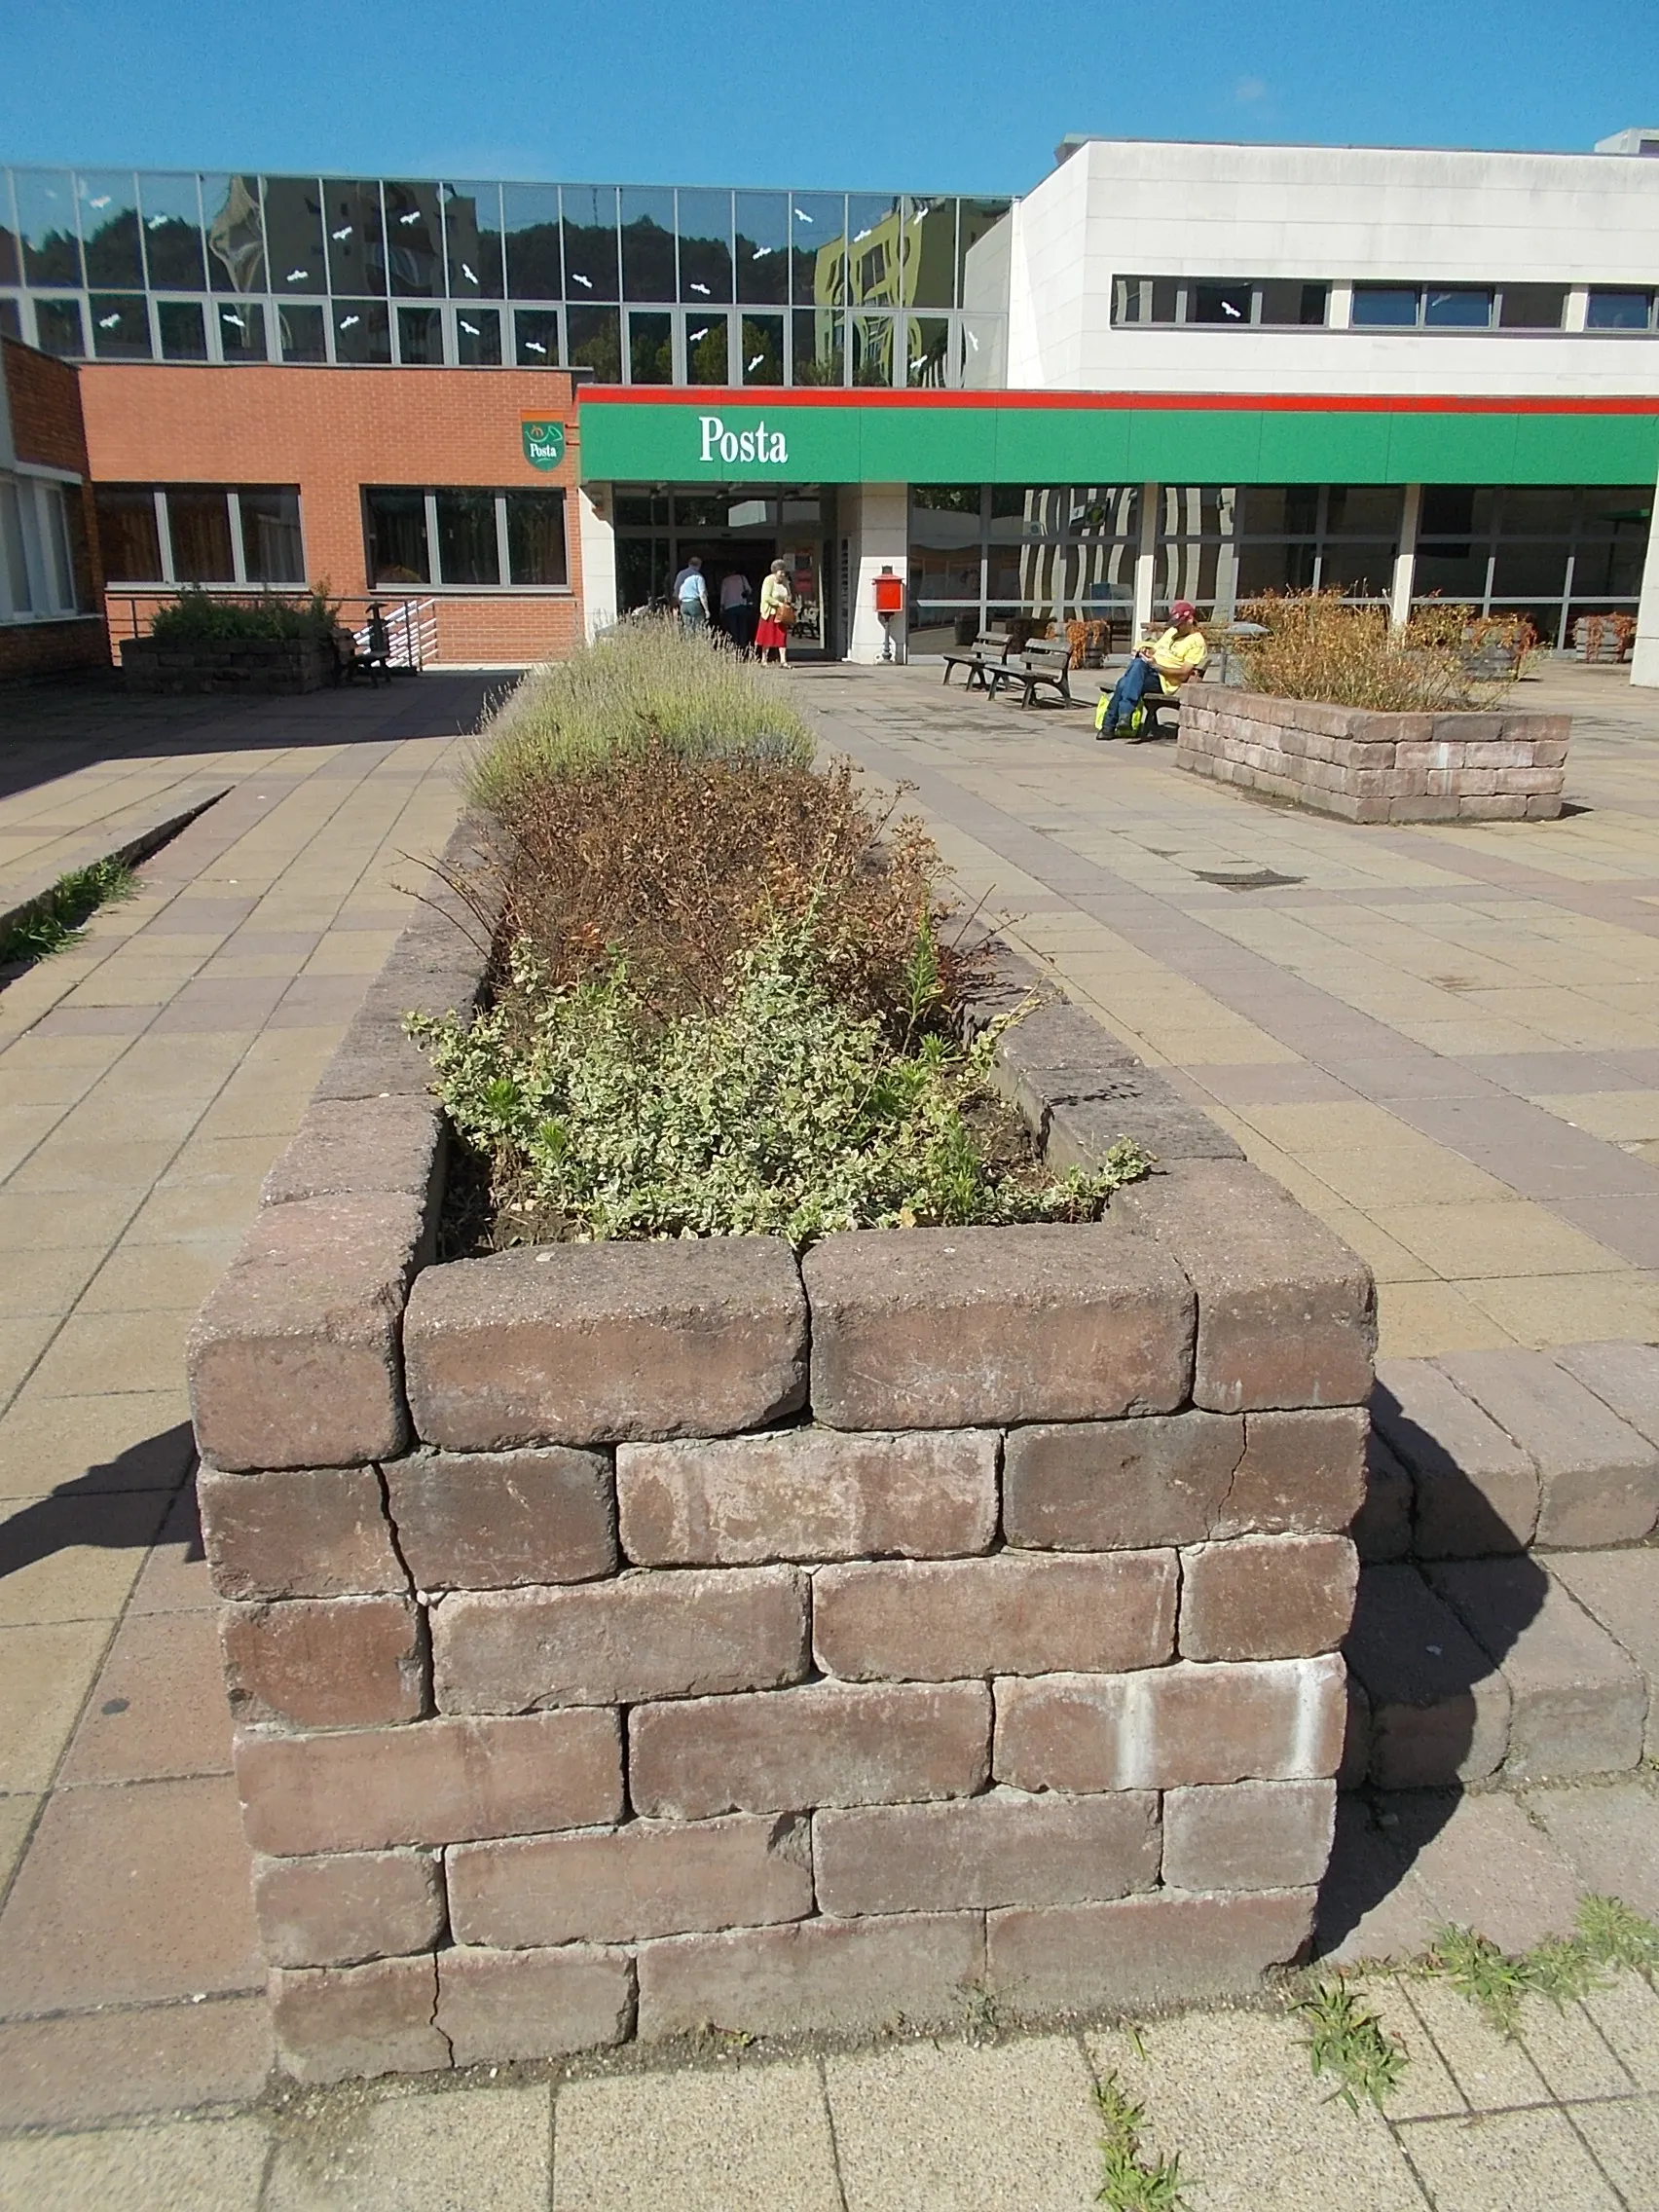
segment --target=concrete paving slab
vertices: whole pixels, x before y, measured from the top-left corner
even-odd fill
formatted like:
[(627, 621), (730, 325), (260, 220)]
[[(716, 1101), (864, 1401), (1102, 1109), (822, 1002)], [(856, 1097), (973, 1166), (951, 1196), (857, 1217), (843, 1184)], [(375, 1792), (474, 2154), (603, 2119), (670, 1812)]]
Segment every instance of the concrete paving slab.
[(1542, 1822), (1554, 1843), (1575, 1868), (1586, 1892), (1618, 1898), (1639, 1912), (1659, 1920), (1659, 1791), (1650, 1776), (1602, 1788), (1567, 1787), (1528, 1790), (1523, 1801), (1534, 1818)]
[(50, 1785), (109, 1641), (109, 1628), (103, 1621), (0, 1628), (0, 1679), (6, 1686), (0, 1709), (0, 1791), (39, 1791)]
[(0, 1627), (114, 1618), (129, 1591), (167, 1507), (166, 1493), (151, 1491), (91, 1495), (64, 1494), (8, 1501), (0, 1525)]
[(1568, 1546), (1593, 1547), (1645, 1537), (1659, 1517), (1659, 1450), (1567, 1370), (1526, 1350), (1498, 1350), (1458, 1352), (1438, 1362), (1458, 1388), (1480, 1405), (1532, 1459), (1540, 1478), (1540, 1508), (1535, 1541), (1542, 1547)]
[(15, 2139), (0, 2147), (0, 2212), (118, 2212), (119, 2207), (200, 2208), (200, 2212), (257, 2212), (269, 2150), (269, 2130), (259, 2120), (232, 2119), (108, 2129), (89, 2134)]
[(1485, 2115), (1471, 2121), (1421, 2121), (1401, 2130), (1407, 2153), (1436, 2203), (1462, 2212), (1557, 2212), (1564, 2204), (1581, 2212), (1619, 2212), (1619, 2202), (1565, 2115), (1557, 2111)]
[(231, 1723), (215, 1617), (203, 1611), (179, 1614), (129, 1614), (117, 1633), (92, 1693), (75, 1741), (57, 1778), (60, 1787), (109, 1784), (231, 1772)]
[(0, 2024), (0, 2126), (79, 2126), (129, 2115), (248, 2102), (258, 2097), (271, 2070), (273, 2038), (264, 1992), (226, 2000), (155, 2006)]
[(1575, 1925), (1580, 1887), (1576, 1871), (1510, 1796), (1499, 1793), (1460, 1795), (1453, 1791), (1415, 1790), (1377, 1799), (1382, 1832), (1408, 1857), (1412, 1869), (1439, 1910), (1439, 1922), (1471, 1928), (1512, 1953), (1526, 1950), (1549, 1935), (1570, 1935)]
[(1407, 2061), (1396, 2088), (1385, 2097), (1383, 2109), (1389, 2120), (1459, 2116), (1468, 2112), (1468, 2103), (1410, 2002), (1407, 1977), (1381, 1972), (1359, 1974), (1350, 1983), (1356, 1996), (1378, 2018), (1386, 2034), (1403, 2049)]
[(1659, 1761), (1659, 1550), (1644, 1546), (1615, 1552), (1557, 1555), (1550, 1564), (1553, 1574), (1610, 1635), (1639, 1667), (1646, 1684), (1648, 1702), (1643, 1754), (1650, 1763)]
[(1592, 1990), (1583, 2001), (1585, 2009), (1636, 2083), (1645, 2090), (1659, 2092), (1659, 1996), (1646, 1978), (1630, 1970), (1615, 1971), (1608, 1986)]
[(1659, 2212), (1659, 2099), (1643, 2098), (1576, 2106), (1570, 2119), (1605, 2176), (1619, 2192), (1628, 2212)]
[(0, 1419), (0, 1497), (37, 1498), (67, 1485), (82, 1496), (107, 1492), (172, 1492), (183, 1482), (195, 1458), (182, 1376), (170, 1388), (151, 1392), (93, 1394), (79, 1392), (57, 1397), (25, 1390)]
[(1545, 1997), (1533, 1996), (1523, 2000), (1519, 2030), (1522, 2045), (1555, 2097), (1562, 2101), (1626, 2096), (1638, 2085), (1581, 2003), (1571, 2002), (1557, 2005)]
[(1520, 2043), (1498, 2035), (1469, 1999), (1444, 1981), (1413, 1977), (1401, 1982), (1401, 1991), (1457, 2088), (1473, 2112), (1549, 2105), (1549, 2087)]
[(263, 2212), (475, 2212), (483, 2204), (495, 2212), (541, 2212), (548, 2199), (549, 2092), (544, 2085), (424, 2095), (390, 2094), (358, 2108), (341, 2123), (280, 2130), (263, 2201)]
[(658, 2212), (670, 2204), (679, 2212), (843, 2212), (829, 2114), (817, 2062), (798, 2061), (567, 2083), (558, 2090), (554, 2122), (553, 2212)]
[(0, 1896), (4, 1891), (20, 1858), (41, 1801), (39, 1794), (27, 1793), (0, 1794)]

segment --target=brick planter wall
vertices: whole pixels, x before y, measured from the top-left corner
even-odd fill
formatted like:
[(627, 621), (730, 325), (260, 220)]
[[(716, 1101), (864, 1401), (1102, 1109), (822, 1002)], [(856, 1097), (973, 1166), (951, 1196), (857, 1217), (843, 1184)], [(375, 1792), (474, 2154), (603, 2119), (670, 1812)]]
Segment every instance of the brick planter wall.
[(1240, 1986), (1304, 1950), (1329, 1850), (1346, 1713), (1345, 1664), (1375, 1340), (1366, 1268), (1208, 1124), (1072, 1008), (1046, 1007), (1001, 1039), (1001, 1076), (1060, 1160), (1133, 1133), (1162, 1155), (1164, 1172), (1116, 1198), (1104, 1224), (832, 1235), (799, 1261), (777, 1239), (547, 1247), (429, 1265), (444, 1149), (423, 1059), (400, 1037), (402, 1010), (474, 1003), (481, 962), (438, 912), (424, 912), (376, 982), (190, 1345), (204, 1538), (219, 1597), (240, 1779), (282, 2064), (304, 2079), (528, 2058), (694, 2030), (866, 2032), (888, 2022), (950, 2023), (981, 1990), (1012, 2013), (1040, 2016)]
[(180, 645), (146, 637), (122, 641), (120, 651), (122, 672), (128, 688), (137, 691), (176, 694), (230, 691), (289, 695), (318, 690), (331, 679), (334, 663), (327, 645), (313, 639), (276, 639)]
[(1525, 712), (1419, 714), (1380, 713), (1271, 696), (1197, 682), (1183, 692), (1177, 732), (1176, 766), (1360, 823), (1555, 819), (1560, 813), (1571, 718)]

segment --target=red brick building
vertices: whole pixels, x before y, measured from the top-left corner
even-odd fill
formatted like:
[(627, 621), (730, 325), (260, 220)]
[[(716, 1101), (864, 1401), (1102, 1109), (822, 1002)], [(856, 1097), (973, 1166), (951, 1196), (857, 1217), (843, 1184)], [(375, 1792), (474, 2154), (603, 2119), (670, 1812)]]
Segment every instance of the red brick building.
[(4, 371), (0, 384), (0, 679), (37, 676), (103, 662), (108, 654), (85, 434), (75, 368), (6, 336), (0, 343)]

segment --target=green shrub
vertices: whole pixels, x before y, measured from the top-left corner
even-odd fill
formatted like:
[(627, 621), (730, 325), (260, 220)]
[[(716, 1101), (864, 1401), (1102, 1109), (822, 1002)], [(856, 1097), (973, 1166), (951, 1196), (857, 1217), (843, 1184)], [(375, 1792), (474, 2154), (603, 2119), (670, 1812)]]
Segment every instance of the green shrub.
[(307, 603), (298, 606), (264, 594), (254, 605), (222, 599), (196, 588), (183, 589), (176, 600), (157, 610), (151, 621), (151, 636), (166, 644), (182, 645), (298, 639), (326, 639), (335, 626), (338, 608), (327, 599), (325, 587), (317, 586)]

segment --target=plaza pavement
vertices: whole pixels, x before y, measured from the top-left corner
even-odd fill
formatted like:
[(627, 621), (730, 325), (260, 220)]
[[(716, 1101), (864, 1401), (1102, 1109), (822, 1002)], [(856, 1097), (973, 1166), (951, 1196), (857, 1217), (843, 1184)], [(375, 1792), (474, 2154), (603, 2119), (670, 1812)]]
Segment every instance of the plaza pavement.
[[(1093, 2033), (895, 2041), (871, 2051), (776, 2052), (717, 2044), (694, 2053), (360, 2089), (263, 2095), (269, 2053), (205, 1572), (194, 1533), (180, 1348), (191, 1314), (233, 1248), (315, 1080), (457, 811), (458, 736), (475, 720), (486, 680), (450, 674), (383, 691), (257, 704), (135, 702), (77, 685), (0, 698), (0, 893), (212, 788), (228, 793), (146, 866), (137, 897), (99, 914), (79, 943), (0, 992), (0, 2212), (46, 2207), (615, 2208), (1041, 2208), (1088, 2205), (1100, 2178), (1091, 2084), (1107, 2065), (1147, 2104), (1149, 2141), (1181, 2157), (1193, 2206), (1659, 2206), (1659, 1998), (1637, 1976), (1567, 2009), (1531, 2008), (1519, 2046), (1501, 2044), (1461, 2000), (1417, 1982), (1377, 1986), (1414, 2059), (1387, 2120), (1330, 2103), (1278, 2003)], [(1219, 1115), (1250, 1153), (1364, 1251), (1380, 1273), (1385, 1350), (1659, 1336), (1659, 705), (1598, 671), (1528, 687), (1580, 716), (1567, 789), (1588, 809), (1557, 825), (1356, 831), (1176, 777), (1166, 750), (1096, 747), (1083, 711), (1020, 711), (940, 691), (936, 669), (802, 672), (801, 694), (826, 733), (885, 778), (911, 781), (970, 901), (983, 899), (1068, 989)], [(1568, 1924), (1582, 1890), (1613, 1890), (1659, 1916), (1659, 1802), (1650, 1772), (1612, 1785), (1469, 1796), (1422, 1841), (1407, 1803), (1363, 1816), (1369, 1889), (1346, 1856), (1331, 1890), (1327, 1941), (1367, 1913), (1409, 1949), (1455, 1918), (1516, 1949)], [(1228, 890), (1264, 867), (1291, 883)]]

